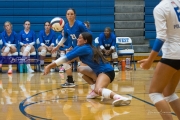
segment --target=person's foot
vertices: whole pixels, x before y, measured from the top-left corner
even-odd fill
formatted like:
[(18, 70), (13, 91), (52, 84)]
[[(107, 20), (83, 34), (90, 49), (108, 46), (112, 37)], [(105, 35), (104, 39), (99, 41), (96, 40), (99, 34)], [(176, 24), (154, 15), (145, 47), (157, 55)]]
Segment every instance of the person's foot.
[(85, 97), (88, 99), (92, 99), (97, 97), (100, 96), (93, 91), (95, 90), (93, 90)]
[(116, 72), (120, 71), (119, 70), (117, 66), (118, 65), (114, 65), (114, 71)]
[(59, 67), (59, 72), (62, 73), (64, 72), (64, 68), (62, 66), (60, 69)]
[(12, 74), (13, 72), (12, 68), (11, 70), (10, 68), (8, 71), (8, 74)]
[(113, 101), (112, 104), (113, 106), (117, 107), (118, 106), (122, 106), (129, 105), (131, 103), (131, 99), (130, 99), (126, 97), (119, 97), (119, 98)]
[(28, 74), (29, 73), (33, 73), (35, 71), (31, 69), (27, 69)]
[(77, 86), (73, 83), (64, 82), (66, 83), (62, 84), (61, 83), (61, 87), (66, 88), (71, 88)]

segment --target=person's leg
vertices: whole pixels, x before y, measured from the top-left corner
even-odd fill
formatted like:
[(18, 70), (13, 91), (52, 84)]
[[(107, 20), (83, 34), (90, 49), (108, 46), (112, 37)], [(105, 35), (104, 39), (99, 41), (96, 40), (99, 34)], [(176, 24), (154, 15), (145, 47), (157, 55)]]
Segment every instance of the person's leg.
[(89, 66), (85, 65), (80, 66), (78, 68), (78, 72), (80, 72), (82, 76), (83, 79), (89, 84), (92, 91), (88, 94), (86, 98), (95, 98), (99, 96), (100, 95), (97, 95), (94, 91), (96, 81), (97, 77), (97, 76), (92, 70)]
[(159, 62), (156, 67), (152, 80), (149, 91), (149, 95), (151, 100), (155, 105), (156, 108), (164, 120), (172, 120), (172, 117), (170, 108), (168, 104), (164, 99), (163, 94), (162, 96), (163, 91), (168, 84), (170, 80), (172, 80), (173, 77), (177, 70), (176, 70), (168, 65), (167, 65), (163, 63)]
[[(11, 55), (17, 51), (16, 47), (15, 46), (11, 46), (10, 49), (8, 56), (10, 57)], [(12, 64), (9, 64), (8, 67), (9, 67), (8, 74), (12, 74), (13, 73)]]
[(38, 48), (38, 52), (40, 52), (40, 71), (43, 72), (44, 70), (43, 71), (44, 65), (44, 60), (46, 56), (47, 50), (45, 47), (41, 46)]
[(64, 87), (75, 87), (75, 86), (72, 74), (72, 69), (70, 65), (68, 64), (70, 63), (63, 63), (63, 67), (65, 70), (66, 75), (67, 73), (67, 79), (65, 83), (60, 86)]
[(113, 103), (111, 103), (115, 106), (128, 105), (129, 105), (131, 101), (130, 99), (117, 94), (112, 91), (108, 89), (107, 88), (109, 84), (111, 81), (109, 76), (105, 73), (100, 73), (102, 74), (99, 74), (97, 79), (96, 82), (95, 90), (94, 90), (96, 94), (97, 94), (104, 97), (105, 98), (109, 98), (114, 99)]
[(169, 82), (165, 89), (164, 88), (163, 94), (165, 98), (166, 101), (169, 102), (170, 105), (176, 114), (179, 120), (180, 118), (180, 106), (179, 108), (180, 104), (180, 100), (179, 97), (175, 94), (175, 90), (179, 82), (180, 78), (180, 70), (178, 71), (177, 71)]
[[(57, 51), (51, 54), (52, 60), (53, 63), (56, 59), (57, 55)], [(55, 68), (53, 68), (52, 70), (51, 68), (51, 72), (55, 72)], [(50, 53), (52, 52), (50, 51), (49, 51)]]
[[(21, 48), (21, 50), (23, 54), (23, 57), (28, 57), (30, 59), (30, 53), (34, 52), (35, 50), (34, 46), (28, 45), (29, 46), (23, 47)], [(29, 63), (26, 65), (27, 66), (27, 72), (30, 73), (34, 72), (34, 70), (32, 70), (30, 63)], [(30, 61), (29, 61), (30, 62)]]
[(119, 71), (118, 66), (118, 55), (116, 51), (114, 50), (112, 54), (111, 53), (113, 62), (114, 71), (118, 72)]

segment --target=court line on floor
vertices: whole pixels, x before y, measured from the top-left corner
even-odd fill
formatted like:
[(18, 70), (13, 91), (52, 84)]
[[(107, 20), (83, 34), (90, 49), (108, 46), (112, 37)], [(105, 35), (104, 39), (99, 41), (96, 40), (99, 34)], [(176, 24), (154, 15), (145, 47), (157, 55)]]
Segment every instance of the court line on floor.
[[(42, 117), (36, 116), (29, 114), (25, 111), (25, 108), (31, 105), (42, 102), (47, 101), (58, 100), (59, 99), (63, 99), (65, 98), (60, 98), (48, 100), (41, 100), (37, 102), (35, 102), (25, 105), (24, 104), (27, 100), (31, 98), (40, 94), (55, 90), (59, 89), (63, 89), (61, 88), (55, 88), (57, 89), (53, 89), (41, 92), (35, 94), (29, 97), (28, 97), (22, 101), (21, 101), (19, 105), (19, 109), (23, 115), (24, 115), (30, 119), (33, 120), (37, 120), (34, 118), (37, 118), (43, 120), (53, 120), (51, 119), (44, 118)], [(84, 84), (79, 84), (75, 86), (82, 85), (88, 84), (86, 83)], [(70, 98), (74, 98), (72, 97), (67, 97)]]
[[(128, 94), (127, 95), (132, 97), (140, 101), (150, 105), (154, 107), (155, 107), (155, 105), (149, 102), (144, 100), (132, 95)], [(175, 116), (176, 116), (176, 114), (172, 112), (170, 113)]]

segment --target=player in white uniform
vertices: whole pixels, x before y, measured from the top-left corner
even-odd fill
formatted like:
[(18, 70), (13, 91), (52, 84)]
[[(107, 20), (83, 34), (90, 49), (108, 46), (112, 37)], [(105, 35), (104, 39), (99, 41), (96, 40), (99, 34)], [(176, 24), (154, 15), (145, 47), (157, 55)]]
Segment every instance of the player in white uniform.
[(155, 7), (154, 11), (154, 15), (156, 28), (156, 34), (157, 34), (155, 42), (152, 50), (150, 56), (146, 59), (139, 61), (141, 69), (149, 69), (154, 60), (158, 54), (158, 53), (162, 46), (163, 57), (157, 65), (154, 73), (150, 87), (149, 94), (149, 96), (152, 101), (155, 105), (155, 106), (164, 120), (170, 120), (174, 119), (172, 117), (170, 108), (168, 104), (169, 103), (171, 107), (174, 111), (179, 119), (180, 119), (180, 100), (178, 96), (176, 95), (175, 90), (180, 78), (180, 11), (179, 13), (180, 1), (178, 0), (163, 0)]

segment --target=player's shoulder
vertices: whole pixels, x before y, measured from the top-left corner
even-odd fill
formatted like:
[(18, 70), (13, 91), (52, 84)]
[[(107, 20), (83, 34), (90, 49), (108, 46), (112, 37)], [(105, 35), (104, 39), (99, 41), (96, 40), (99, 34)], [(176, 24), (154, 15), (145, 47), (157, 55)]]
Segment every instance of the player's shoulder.
[(167, 12), (167, 11), (171, 10), (169, 9), (171, 4), (171, 0), (162, 0), (154, 9), (155, 13), (157, 11), (162, 11), (162, 10)]

